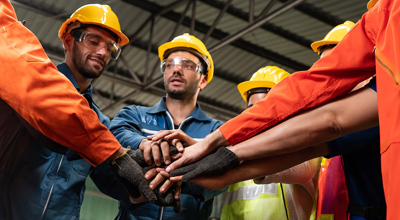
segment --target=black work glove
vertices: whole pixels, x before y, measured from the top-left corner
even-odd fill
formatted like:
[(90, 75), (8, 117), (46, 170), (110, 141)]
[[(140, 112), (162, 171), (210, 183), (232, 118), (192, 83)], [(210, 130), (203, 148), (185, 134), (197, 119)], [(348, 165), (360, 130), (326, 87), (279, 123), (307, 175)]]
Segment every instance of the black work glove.
[(175, 170), (171, 171), (170, 176), (178, 176), (183, 175), (182, 179), (185, 182), (189, 181), (195, 178), (200, 176), (213, 175), (223, 173), (237, 166), (240, 162), (235, 154), (231, 151), (225, 147), (219, 147), (218, 150), (211, 154), (196, 162), (179, 168)]
[(145, 172), (143, 169), (130, 155), (131, 154), (130, 149), (127, 149), (126, 152), (114, 159), (110, 164), (112, 168), (113, 172), (119, 182), (120, 182), (124, 185), (128, 193), (131, 197), (136, 198), (140, 197), (141, 193), (151, 202), (156, 202), (157, 198), (155, 194), (149, 186), (148, 181), (144, 177)]

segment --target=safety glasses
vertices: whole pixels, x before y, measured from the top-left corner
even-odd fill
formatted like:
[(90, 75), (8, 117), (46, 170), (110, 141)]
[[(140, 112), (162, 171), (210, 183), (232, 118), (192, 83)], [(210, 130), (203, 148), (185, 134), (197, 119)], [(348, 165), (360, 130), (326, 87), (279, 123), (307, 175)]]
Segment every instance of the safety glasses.
[(80, 43), (80, 44), (89, 49), (93, 51), (97, 51), (105, 47), (106, 47), (107, 53), (111, 58), (112, 59), (117, 60), (121, 52), (121, 47), (114, 41), (109, 39), (105, 39), (102, 37), (96, 34), (91, 33), (86, 31), (80, 32), (82, 31), (75, 31), (70, 34)]
[(185, 73), (203, 73), (203, 68), (200, 62), (196, 63), (188, 59), (183, 58), (179, 57), (174, 57), (176, 58), (166, 59), (161, 62), (160, 68), (162, 73), (170, 73), (174, 71), (176, 66), (177, 67)]

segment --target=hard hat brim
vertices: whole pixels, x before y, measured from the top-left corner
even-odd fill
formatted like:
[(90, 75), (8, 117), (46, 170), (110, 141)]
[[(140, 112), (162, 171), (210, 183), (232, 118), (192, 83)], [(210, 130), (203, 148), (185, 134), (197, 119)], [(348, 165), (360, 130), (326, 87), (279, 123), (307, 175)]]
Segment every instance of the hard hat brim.
[(321, 46), (328, 45), (333, 45), (331, 44), (335, 45), (339, 43), (339, 41), (333, 41), (321, 40), (319, 41), (314, 42), (311, 44), (311, 48), (312, 48), (314, 52), (319, 52), (319, 50), (318, 50)]
[(241, 95), (245, 102), (247, 102), (247, 92), (252, 89), (259, 88), (271, 88), (275, 86), (276, 85), (274, 82), (268, 81), (247, 81), (240, 83), (237, 87)]
[(69, 18), (69, 19), (65, 21), (59, 30), (59, 37), (62, 41), (63, 39), (63, 37), (67, 30), (69, 25), (70, 24), (74, 22), (78, 21), (85, 24), (90, 24), (100, 26), (105, 28), (116, 34), (121, 40), (119, 43), (121, 46), (124, 46), (129, 43), (129, 40), (127, 36), (125, 35), (120, 31), (108, 26), (100, 24), (96, 22), (86, 22), (88, 21), (83, 22), (76, 18)]

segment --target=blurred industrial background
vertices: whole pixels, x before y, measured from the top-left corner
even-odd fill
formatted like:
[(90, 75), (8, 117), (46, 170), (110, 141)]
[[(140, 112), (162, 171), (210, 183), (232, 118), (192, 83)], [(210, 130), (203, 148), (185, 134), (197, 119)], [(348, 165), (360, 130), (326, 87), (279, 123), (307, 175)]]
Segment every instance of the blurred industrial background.
[[(253, 73), (263, 66), (275, 65), (291, 73), (309, 68), (318, 58), (317, 54), (311, 50), (310, 45), (313, 41), (320, 40), (335, 26), (347, 20), (356, 22), (367, 10), (366, 5), (369, 0), (200, 0), (72, 0), (64, 1), (48, 0), (9, 0), (14, 7), (19, 20), (25, 20), (27, 26), (39, 39), (51, 60), (56, 64), (64, 60), (64, 52), (57, 34), (62, 23), (78, 8), (86, 4), (97, 3), (110, 5), (119, 18), (122, 30), (130, 38), (130, 43), (123, 48), (121, 57), (116, 61), (112, 61), (103, 75), (94, 81), (94, 100), (104, 114), (112, 118), (123, 106), (135, 104), (137, 105), (152, 106), (165, 94), (162, 77), (159, 69), (158, 46), (183, 33), (190, 33), (203, 41), (212, 55), (215, 66), (214, 78), (201, 93), (198, 100), (202, 108), (214, 118), (225, 121), (239, 114), (244, 108), (244, 103), (237, 90), (237, 84), (250, 78)], [(101, 194), (90, 180), (88, 180), (87, 191), (81, 213), (81, 220), (113, 219), (117, 212), (117, 202)]]

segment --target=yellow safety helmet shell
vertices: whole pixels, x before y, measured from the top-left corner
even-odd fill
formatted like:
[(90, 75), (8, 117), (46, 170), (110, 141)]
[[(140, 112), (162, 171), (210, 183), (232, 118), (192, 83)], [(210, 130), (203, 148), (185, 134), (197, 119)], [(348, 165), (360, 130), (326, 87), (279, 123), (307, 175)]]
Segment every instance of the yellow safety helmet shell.
[(370, 0), (367, 4), (367, 9), (369, 10), (375, 6), (375, 4), (380, 0)]
[(278, 67), (274, 66), (267, 66), (260, 69), (256, 72), (253, 75), (249, 81), (247, 81), (240, 83), (237, 87), (241, 95), (246, 102), (247, 102), (247, 92), (253, 89), (258, 88), (271, 88), (274, 86), (286, 77), (290, 75), (289, 73), (282, 69)]
[(111, 9), (111, 7), (107, 5), (93, 4), (89, 4), (84, 6), (83, 6), (78, 9), (64, 22), (59, 30), (59, 37), (62, 41), (64, 35), (68, 30), (68, 26), (74, 22), (78, 21), (84, 24), (88, 24), (97, 25), (105, 28), (111, 31), (117, 35), (119, 39), (117, 43), (123, 46), (129, 43), (129, 39), (121, 32), (120, 24), (118, 18), (115, 13)]
[(213, 78), (214, 66), (212, 58), (206, 47), (203, 42), (194, 36), (187, 33), (184, 34), (176, 37), (170, 42), (163, 44), (158, 48), (158, 52), (160, 60), (162, 62), (165, 57), (165, 52), (172, 49), (177, 48), (189, 48), (193, 49), (203, 56), (201, 57), (203, 60), (208, 66), (207, 67), (207, 82), (209, 83), (212, 79)]
[(331, 30), (324, 38), (323, 40), (317, 41), (312, 43), (311, 46), (314, 52), (320, 52), (320, 47), (326, 45), (331, 45), (331, 44), (335, 45), (339, 43), (343, 38), (352, 28), (355, 24), (351, 21), (347, 21), (342, 24), (338, 25)]

